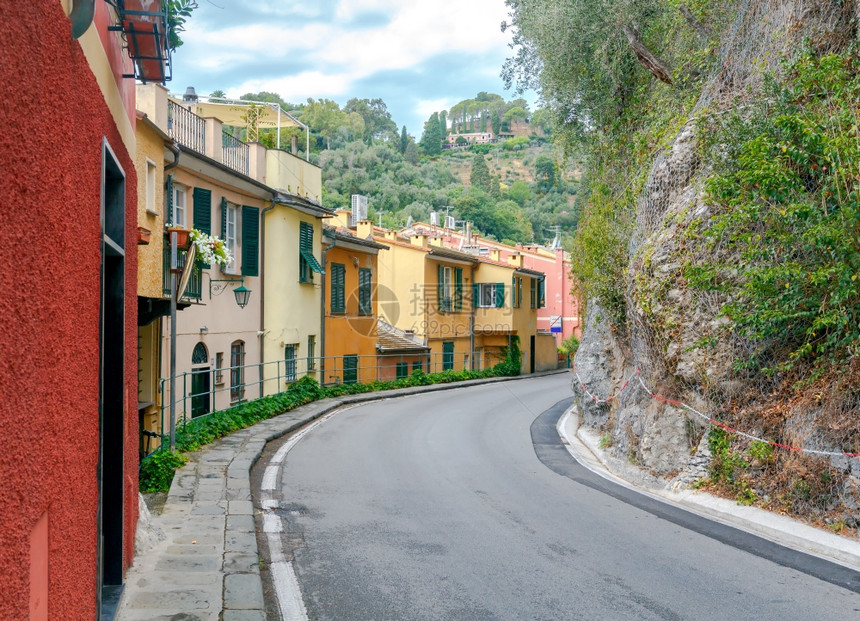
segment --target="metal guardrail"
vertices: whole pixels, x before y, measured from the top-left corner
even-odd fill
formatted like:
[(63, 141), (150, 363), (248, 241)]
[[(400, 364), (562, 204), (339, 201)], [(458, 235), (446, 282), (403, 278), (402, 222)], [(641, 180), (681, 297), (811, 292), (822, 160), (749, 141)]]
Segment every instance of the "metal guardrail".
[(205, 155), (205, 119), (195, 114), (178, 103), (168, 100), (167, 134), (183, 146)]
[[(219, 368), (203, 367), (176, 375), (176, 388), (177, 426), (194, 418), (202, 417), (252, 400), (282, 392), (300, 378), (309, 375), (325, 386), (393, 380), (411, 375), (416, 369), (426, 373), (435, 373), (447, 370), (482, 369), (489, 368), (503, 360), (498, 352), (487, 352), (471, 366), (468, 354), (382, 355), (302, 358)], [(170, 378), (162, 378), (159, 383), (160, 421), (161, 434), (166, 433), (166, 423), (171, 403), (169, 388)], [(152, 450), (157, 449), (157, 443), (153, 443)]]
[(225, 130), (222, 129), (222, 162), (227, 166), (236, 171), (246, 175), (249, 175), (249, 145), (235, 137)]

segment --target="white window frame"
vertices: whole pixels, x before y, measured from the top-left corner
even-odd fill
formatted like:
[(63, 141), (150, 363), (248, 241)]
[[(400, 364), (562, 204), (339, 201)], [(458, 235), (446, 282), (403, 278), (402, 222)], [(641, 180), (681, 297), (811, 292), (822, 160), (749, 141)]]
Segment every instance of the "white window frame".
[(187, 187), (173, 183), (173, 212), (171, 215), (171, 222), (174, 226), (181, 227), (186, 227), (187, 217)]
[(442, 279), (441, 288), (443, 296), (443, 300), (440, 301), (440, 307), (446, 310), (453, 310), (454, 300), (454, 268), (446, 265), (442, 267)]
[[(478, 304), (476, 305), (480, 308), (496, 308), (496, 299), (495, 301), (496, 291), (496, 283), (478, 283), (479, 287)], [(485, 296), (487, 297), (488, 301), (485, 301)], [(485, 292), (489, 291), (489, 293)]]
[(145, 195), (146, 213), (153, 215), (159, 215), (156, 202), (157, 196), (156, 185), (157, 165), (150, 159), (146, 157), (145, 164), (146, 169), (145, 174)]
[(227, 203), (225, 216), (226, 220), (225, 227), (225, 244), (234, 260), (224, 268), (224, 273), (237, 274), (237, 245), (239, 217), (239, 209), (237, 205)]

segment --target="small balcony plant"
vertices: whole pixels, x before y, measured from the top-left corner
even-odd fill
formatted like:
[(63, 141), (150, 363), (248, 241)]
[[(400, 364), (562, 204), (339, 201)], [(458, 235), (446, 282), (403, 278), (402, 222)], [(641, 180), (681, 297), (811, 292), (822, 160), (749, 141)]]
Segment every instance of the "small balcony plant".
[(232, 263), (233, 259), (229, 249), (224, 241), (217, 237), (209, 235), (197, 229), (192, 229), (190, 233), (190, 238), (196, 249), (195, 256), (195, 261), (205, 265), (213, 265), (226, 266)]

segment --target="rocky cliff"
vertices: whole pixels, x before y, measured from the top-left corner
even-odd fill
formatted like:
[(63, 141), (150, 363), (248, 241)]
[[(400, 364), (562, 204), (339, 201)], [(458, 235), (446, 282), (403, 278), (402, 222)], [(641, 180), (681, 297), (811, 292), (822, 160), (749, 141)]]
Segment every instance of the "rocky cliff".
[[(806, 45), (820, 53), (845, 52), (855, 39), (860, 3), (813, 0), (753, 0), (737, 2), (729, 24), (709, 26), (721, 29), (717, 70), (705, 81), (695, 111), (653, 160), (638, 198), (625, 278), (626, 325), (612, 325), (598, 298), (589, 301), (583, 338), (575, 359), (574, 393), (584, 423), (602, 430), (609, 450), (677, 483), (725, 477), (723, 489), (737, 494), (739, 501), (756, 502), (837, 525), (833, 530), (856, 527), (860, 519), (860, 459), (848, 455), (857, 451), (860, 404), (855, 388), (842, 385), (830, 373), (826, 386), (809, 379), (799, 387), (791, 373), (765, 373), (738, 365), (753, 348), (782, 356), (776, 339), (753, 339), (735, 325), (724, 307), (736, 298), (741, 285), (731, 263), (742, 261), (737, 246), (706, 241), (720, 208), (711, 201), (705, 185), (712, 174), (710, 150), (721, 146), (703, 146), (703, 119), (740, 112), (764, 95), (766, 76), (779, 76), (796, 50)], [(720, 264), (721, 286), (699, 287), (691, 285), (691, 267)], [(727, 434), (708, 417), (749, 436)], [(780, 443), (802, 450), (786, 451)]]

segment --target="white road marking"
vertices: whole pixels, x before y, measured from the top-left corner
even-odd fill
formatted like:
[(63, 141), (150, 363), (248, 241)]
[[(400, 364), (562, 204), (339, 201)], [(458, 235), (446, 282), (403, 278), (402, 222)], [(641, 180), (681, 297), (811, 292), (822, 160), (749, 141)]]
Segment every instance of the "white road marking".
[(301, 596), (299, 586), (292, 563), (283, 561), (284, 562), (271, 563), (270, 568), (273, 583), (281, 614), (281, 618), (286, 621), (308, 621), (308, 615)]

